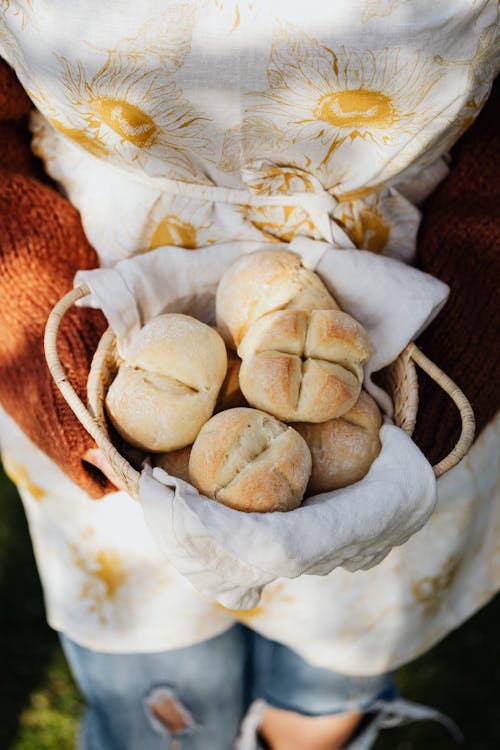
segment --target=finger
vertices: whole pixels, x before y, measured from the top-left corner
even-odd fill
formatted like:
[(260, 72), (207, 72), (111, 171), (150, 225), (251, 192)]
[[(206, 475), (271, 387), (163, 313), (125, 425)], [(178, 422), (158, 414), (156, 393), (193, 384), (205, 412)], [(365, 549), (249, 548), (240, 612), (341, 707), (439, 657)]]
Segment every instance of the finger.
[(88, 449), (83, 456), (83, 460), (91, 464), (100, 470), (112, 484), (116, 486), (117, 489), (126, 491), (125, 487), (118, 476), (113, 469), (102, 450), (97, 448)]

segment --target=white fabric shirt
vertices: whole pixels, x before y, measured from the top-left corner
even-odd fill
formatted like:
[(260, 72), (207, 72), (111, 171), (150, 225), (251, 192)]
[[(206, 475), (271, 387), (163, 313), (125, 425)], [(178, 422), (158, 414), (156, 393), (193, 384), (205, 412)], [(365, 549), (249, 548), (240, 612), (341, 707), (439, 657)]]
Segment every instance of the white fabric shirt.
[[(334, 3), (286, 1), (182, 0), (130, 2), (11, 0), (0, 15), (0, 53), (12, 66), (41, 113), (33, 118), (34, 148), (81, 214), (84, 227), (104, 266), (155, 248), (175, 245), (191, 248), (232, 240), (289, 241), (299, 234), (342, 248), (357, 247), (411, 261), (420, 215), (416, 205), (447, 172), (441, 158), (478, 113), (487, 96), (496, 70), (498, 5), (492, 0), (340, 0)], [(122, 492), (91, 502), (2, 414), (1, 423), (5, 463), (24, 499), (52, 625), (87, 647), (107, 651), (152, 651), (186, 646), (222, 632), (238, 618), (265, 635), (289, 645), (315, 664), (358, 675), (388, 670), (422, 652), (484, 603), (498, 587), (498, 468), (493, 459), (499, 423), (490, 423), (463, 463), (438, 482), (438, 507), (424, 528), (372, 570), (353, 573), (338, 569), (328, 575), (281, 579), (267, 587), (257, 608), (238, 614), (202, 599), (162, 556), (147, 529), (140, 507)]]

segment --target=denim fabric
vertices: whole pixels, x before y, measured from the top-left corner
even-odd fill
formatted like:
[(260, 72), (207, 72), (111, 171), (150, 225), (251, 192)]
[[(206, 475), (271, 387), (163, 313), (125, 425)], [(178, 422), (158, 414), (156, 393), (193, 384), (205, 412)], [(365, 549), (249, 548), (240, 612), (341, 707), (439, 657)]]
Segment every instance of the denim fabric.
[(376, 699), (391, 699), (396, 696), (391, 673), (373, 676), (359, 677), (346, 675), (313, 666), (306, 662), (296, 653), (278, 643), (262, 637), (252, 631), (251, 636), (251, 663), (250, 661), (252, 693), (252, 698), (264, 698), (269, 705), (311, 716), (339, 713), (357, 710), (367, 711)]
[[(348, 746), (349, 750), (364, 750), (371, 747), (378, 733), (379, 719), (392, 704), (396, 697), (391, 674), (366, 677), (352, 677), (312, 666), (288, 648), (259, 636), (241, 625), (236, 625), (219, 636), (187, 648), (157, 653), (127, 654), (100, 653), (83, 648), (61, 635), (62, 644), (74, 676), (86, 700), (87, 708), (82, 724), (80, 738), (80, 750), (226, 750), (234, 750), (241, 723), (249, 707), (256, 700), (311, 716), (339, 713), (359, 709), (369, 712), (366, 721)], [(152, 705), (165, 698), (169, 707), (166, 722), (151, 710)], [(245, 747), (258, 748), (257, 737), (246, 742)]]
[[(220, 636), (184, 649), (155, 653), (129, 654), (114, 654), (95, 652), (82, 647), (62, 636), (62, 644), (74, 676), (85, 698), (87, 705), (80, 732), (80, 750), (218, 750), (232, 750), (242, 716), (246, 710), (247, 699), (244, 693), (247, 641), (245, 632), (240, 627), (234, 627)], [(147, 704), (148, 697), (162, 688), (168, 690), (191, 715), (193, 724), (184, 731), (169, 734), (158, 721), (152, 720)]]

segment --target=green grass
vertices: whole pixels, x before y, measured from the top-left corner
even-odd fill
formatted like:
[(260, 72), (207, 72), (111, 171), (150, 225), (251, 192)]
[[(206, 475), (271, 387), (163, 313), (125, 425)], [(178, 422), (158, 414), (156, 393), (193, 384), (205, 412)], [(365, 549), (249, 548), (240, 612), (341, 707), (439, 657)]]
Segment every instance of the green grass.
[(2, 638), (2, 668), (0, 672), (0, 749), (5, 750), (74, 750), (78, 720), (83, 706), (82, 701), (67, 669), (57, 637), (48, 627), (45, 622), (41, 589), (32, 553), (23, 509), (14, 487), (1, 474), (0, 479), (0, 600), (0, 630)]
[[(500, 746), (500, 711), (498, 700), (500, 693), (500, 649), (498, 643), (500, 619), (500, 599), (497, 598), (425, 655), (399, 670), (397, 677), (398, 686), (406, 698), (432, 706), (454, 719), (465, 735), (464, 747), (468, 750), (498, 750)], [(383, 732), (374, 750), (455, 750), (459, 747), (439, 724), (432, 722), (423, 722)]]
[(9, 746), (13, 750), (74, 750), (79, 717), (83, 707), (82, 701), (67, 669), (62, 652), (56, 647), (54, 647), (39, 685), (28, 694), (25, 707), (20, 711), (18, 718), (18, 727), (15, 737)]
[[(40, 586), (32, 554), (22, 506), (12, 485), (0, 474), (0, 594), (1, 598), (0, 627), (2, 638), (2, 668), (0, 672), (0, 750), (73, 750), (83, 703), (67, 669), (56, 635), (45, 624)], [(498, 750), (500, 746), (500, 710), (497, 703), (500, 692), (500, 650), (499, 646), (500, 602), (498, 598), (427, 654), (399, 671), (397, 677), (398, 683), (406, 698), (434, 706), (455, 719), (466, 736), (465, 749), (470, 750)], [(382, 732), (374, 750), (456, 750), (457, 746), (442, 727), (429, 721)]]

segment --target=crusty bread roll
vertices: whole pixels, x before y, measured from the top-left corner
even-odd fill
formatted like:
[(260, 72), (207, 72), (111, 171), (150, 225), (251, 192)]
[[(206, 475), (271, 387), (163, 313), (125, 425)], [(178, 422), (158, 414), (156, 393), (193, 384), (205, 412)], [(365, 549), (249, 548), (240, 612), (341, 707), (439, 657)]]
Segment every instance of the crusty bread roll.
[(166, 453), (154, 454), (152, 458), (153, 465), (160, 467), (169, 474), (190, 483), (189, 472), (189, 461), (191, 449), (191, 445), (178, 450)]
[(218, 412), (242, 406), (249, 406), (241, 391), (239, 381), (239, 373), (241, 365), (241, 360), (233, 350), (227, 348), (227, 358), (228, 362), (227, 373), (219, 393), (214, 412)]
[(382, 422), (380, 412), (374, 400), (363, 390), (354, 407), (341, 417), (321, 423), (299, 423), (292, 425), (304, 438), (310, 449), (312, 457), (312, 471), (307, 490), (308, 495), (334, 490), (355, 483), (364, 477), (381, 449), (379, 430)]
[(305, 442), (295, 430), (263, 412), (248, 408), (237, 408), (222, 412), (213, 417), (203, 426), (192, 448), (189, 465), (190, 480), (199, 491), (223, 504), (238, 510), (249, 512), (288, 511), (297, 507), (301, 501), (308, 482), (311, 469), (311, 456)]
[(363, 377), (363, 367), (371, 353), (371, 346), (364, 328), (348, 314), (337, 310), (316, 310), (309, 313), (301, 310), (285, 310), (266, 314), (253, 323), (241, 342), (238, 351), (243, 361), (240, 371), (240, 388), (250, 404), (286, 422), (321, 422), (341, 416), (355, 404), (360, 393)]
[(216, 309), (217, 325), (221, 334), (228, 345), (236, 349), (252, 322), (269, 312), (282, 309), (300, 309), (308, 311), (315, 309), (338, 309), (337, 304), (320, 279), (313, 271), (305, 268), (297, 255), (283, 250), (265, 250), (242, 256), (224, 274), (218, 286), (216, 297)]
[(226, 374), (227, 366), (226, 348), (220, 335), (207, 325), (189, 316), (180, 314), (165, 314), (154, 318), (143, 327), (137, 336), (126, 361), (120, 366), (117, 376), (109, 388), (105, 403), (110, 420), (122, 437), (132, 445), (154, 453), (176, 450), (192, 443), (202, 426), (212, 415), (219, 390)]

